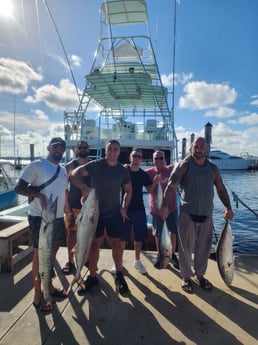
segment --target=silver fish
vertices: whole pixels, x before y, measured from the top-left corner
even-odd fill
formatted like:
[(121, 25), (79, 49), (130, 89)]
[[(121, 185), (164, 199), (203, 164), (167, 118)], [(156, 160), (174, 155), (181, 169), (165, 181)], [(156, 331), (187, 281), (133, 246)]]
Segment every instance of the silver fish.
[(84, 265), (86, 259), (89, 254), (90, 249), (93, 238), (95, 234), (99, 216), (99, 204), (96, 195), (95, 189), (92, 189), (89, 194), (86, 200), (83, 204), (80, 212), (76, 220), (77, 224), (77, 242), (75, 251), (76, 271), (74, 278), (69, 288), (68, 292), (70, 291), (75, 282), (79, 281), (81, 277), (81, 271)]
[(166, 221), (164, 221), (164, 222), (160, 238), (160, 261), (161, 267), (166, 268), (171, 261), (172, 257), (172, 244), (170, 234), (167, 227)]
[(53, 226), (56, 215), (57, 203), (58, 197), (53, 202), (52, 197), (52, 193), (47, 201), (47, 205), (42, 211), (42, 218), (39, 236), (38, 254), (39, 260), (39, 275), (42, 283), (43, 289), (44, 298), (47, 303), (51, 305), (52, 299), (50, 291), (51, 281), (51, 274), (53, 254)]
[(156, 189), (155, 201), (157, 209), (160, 210), (162, 205), (163, 198), (163, 194), (162, 187), (160, 182), (158, 182)]
[(216, 251), (216, 255), (218, 268), (221, 276), (224, 281), (228, 286), (232, 283), (234, 275), (234, 266), (233, 247), (233, 243), (234, 237), (232, 236), (232, 232), (231, 227), (229, 221), (226, 221), (217, 244)]

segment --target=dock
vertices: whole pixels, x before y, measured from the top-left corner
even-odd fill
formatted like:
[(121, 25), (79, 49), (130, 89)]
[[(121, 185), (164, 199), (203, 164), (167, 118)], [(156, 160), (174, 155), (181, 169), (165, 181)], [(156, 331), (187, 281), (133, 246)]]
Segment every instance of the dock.
[[(110, 249), (102, 249), (100, 255), (98, 266), (99, 285), (84, 296), (79, 296), (77, 292), (78, 286), (74, 286), (67, 299), (56, 300), (55, 310), (49, 314), (37, 313), (32, 305), (33, 294), (31, 272), (31, 254), (16, 264), (13, 271), (8, 273), (0, 273), (0, 345), (7, 345), (25, 344), (30, 345), (55, 345), (60, 344), (73, 345), (77, 344), (92, 345), (139, 345), (210, 344), (225, 344), (229, 345), (238, 344), (258, 345), (258, 264), (258, 256), (235, 256), (235, 276), (231, 287), (226, 286), (219, 274), (216, 261), (210, 259), (206, 276), (212, 283), (214, 287), (212, 291), (208, 292), (201, 289), (199, 285), (194, 283), (194, 294), (187, 294), (181, 288), (180, 272), (172, 267), (165, 269), (157, 270), (152, 266), (157, 253), (145, 250), (142, 254), (142, 260), (146, 267), (148, 274), (142, 275), (133, 267), (134, 253), (131, 249), (124, 252), (124, 272), (130, 291), (128, 296), (123, 297), (115, 291), (114, 277), (111, 272), (113, 263)], [(56, 269), (56, 275), (53, 282), (56, 287), (68, 287), (73, 275), (64, 276), (61, 270), (67, 259), (67, 249), (63, 247), (58, 250)], [(85, 266), (82, 273), (86, 277), (87, 270)]]

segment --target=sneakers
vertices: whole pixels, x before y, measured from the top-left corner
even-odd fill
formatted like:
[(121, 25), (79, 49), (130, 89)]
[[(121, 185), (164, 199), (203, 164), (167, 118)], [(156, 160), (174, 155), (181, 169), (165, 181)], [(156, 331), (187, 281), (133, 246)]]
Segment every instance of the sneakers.
[(135, 268), (142, 274), (146, 274), (147, 272), (144, 266), (140, 260), (135, 260), (134, 265)]
[(78, 290), (78, 295), (82, 296), (83, 295), (87, 292), (89, 292), (94, 286), (98, 285), (99, 282), (97, 277), (88, 276), (86, 280), (84, 281), (85, 285), (85, 288), (81, 287)]
[(128, 286), (125, 280), (122, 272), (120, 271), (116, 273), (115, 282), (117, 291), (122, 295), (128, 293), (129, 291)]
[(171, 261), (174, 268), (179, 269), (179, 262), (177, 257), (176, 254), (173, 253), (172, 256), (172, 260)]

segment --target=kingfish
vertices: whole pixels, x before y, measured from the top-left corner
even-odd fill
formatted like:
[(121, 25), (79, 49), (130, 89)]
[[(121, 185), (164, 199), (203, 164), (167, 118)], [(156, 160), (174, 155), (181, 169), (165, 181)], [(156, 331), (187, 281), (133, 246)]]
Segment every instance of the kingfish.
[(225, 283), (229, 286), (230, 286), (233, 280), (234, 274), (234, 266), (233, 247), (233, 243), (234, 237), (232, 236), (232, 232), (231, 227), (229, 221), (226, 221), (217, 244), (216, 251), (216, 255), (218, 268), (221, 276)]
[(69, 287), (68, 294), (75, 282), (78, 282), (81, 277), (81, 271), (88, 256), (93, 238), (95, 234), (99, 216), (99, 203), (96, 194), (95, 189), (92, 189), (88, 195), (86, 200), (83, 204), (80, 212), (78, 216), (76, 221), (77, 225), (77, 243), (75, 248), (75, 252), (76, 272), (74, 278)]
[(160, 182), (158, 182), (156, 189), (155, 200), (156, 206), (158, 210), (160, 210), (162, 205), (163, 198), (163, 194), (162, 187)]
[(162, 268), (166, 268), (171, 261), (172, 257), (172, 244), (170, 234), (167, 227), (166, 221), (164, 219), (164, 223), (163, 225), (161, 234), (160, 239), (160, 264)]
[(53, 237), (54, 221), (56, 217), (57, 203), (58, 197), (53, 202), (52, 197), (52, 193), (47, 201), (47, 205), (42, 211), (42, 218), (39, 236), (38, 254), (39, 260), (39, 274), (42, 284), (43, 288), (43, 292), (44, 298), (47, 304), (51, 304), (52, 300), (50, 291), (51, 281), (51, 274), (53, 258)]

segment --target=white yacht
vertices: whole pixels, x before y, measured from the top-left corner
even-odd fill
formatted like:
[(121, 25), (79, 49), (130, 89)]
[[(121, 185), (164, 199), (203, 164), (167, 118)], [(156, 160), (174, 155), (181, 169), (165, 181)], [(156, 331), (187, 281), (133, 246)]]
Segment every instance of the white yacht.
[(209, 157), (210, 161), (217, 165), (219, 169), (224, 170), (245, 170), (249, 168), (255, 160), (247, 158), (244, 157), (231, 155), (225, 152), (218, 150), (212, 149), (209, 154)]

